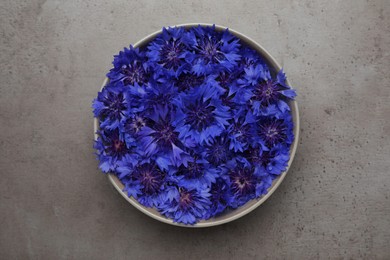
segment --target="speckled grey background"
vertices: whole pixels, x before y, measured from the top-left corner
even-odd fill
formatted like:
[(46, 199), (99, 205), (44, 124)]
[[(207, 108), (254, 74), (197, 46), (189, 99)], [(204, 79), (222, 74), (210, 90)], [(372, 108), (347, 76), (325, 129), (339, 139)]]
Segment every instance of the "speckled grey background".
[[(165, 1), (91, 0), (25, 1), (1, 0), (0, 5), (0, 175), (0, 259), (146, 259), (341, 259), (345, 258), (390, 259), (390, 105), (390, 3), (386, 0), (349, 0), (311, 1), (307, 0), (239, 1)], [(283, 65), (299, 95), (302, 129), (297, 156), (284, 182), (265, 204), (244, 218), (223, 226), (197, 230), (179, 228), (160, 223), (144, 215), (131, 206), (113, 189), (104, 175), (99, 172), (92, 148), (93, 139), (91, 102), (98, 90), (114, 54), (123, 47), (165, 26), (185, 22), (206, 22), (224, 25), (248, 35), (260, 43)]]

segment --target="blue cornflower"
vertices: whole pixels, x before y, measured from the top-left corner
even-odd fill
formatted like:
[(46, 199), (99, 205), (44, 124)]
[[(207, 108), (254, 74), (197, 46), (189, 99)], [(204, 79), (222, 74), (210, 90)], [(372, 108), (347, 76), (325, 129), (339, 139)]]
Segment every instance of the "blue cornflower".
[(207, 212), (205, 219), (215, 216), (223, 212), (232, 203), (233, 197), (230, 190), (230, 181), (228, 176), (223, 176), (225, 177), (219, 177), (216, 181), (216, 182), (211, 185), (210, 192), (211, 195), (210, 198), (211, 203), (210, 208)]
[(256, 186), (256, 196), (257, 198), (268, 193), (268, 189), (271, 187), (273, 179), (272, 175), (266, 175), (260, 177)]
[(244, 46), (240, 49), (239, 54), (241, 57), (239, 61), (238, 62), (238, 68), (239, 73), (244, 73), (245, 75), (245, 69), (248, 69), (253, 66), (260, 65), (261, 65), (264, 71), (268, 71), (269, 74), (269, 70), (268, 66), (262, 57), (254, 50), (248, 47)]
[(225, 71), (221, 71), (217, 76), (216, 80), (221, 87), (226, 91), (225, 93), (227, 94), (231, 91), (229, 91), (232, 86), (233, 85), (237, 85), (237, 71), (229, 72)]
[[(264, 65), (260, 64), (255, 65), (257, 66), (253, 65), (248, 67), (249, 68), (244, 69), (245, 73), (244, 78), (239, 80), (239, 83), (245, 85), (253, 86), (257, 85), (260, 81), (266, 81), (270, 79), (271, 79), (270, 73), (267, 68)], [(256, 90), (257, 89), (253, 90), (256, 91)]]
[(225, 130), (225, 126), (229, 124), (228, 121), (231, 117), (229, 107), (222, 105), (221, 101), (215, 98), (211, 98), (216, 91), (212, 91), (212, 87), (207, 88), (209, 89), (198, 88), (188, 94), (182, 95), (175, 99), (175, 103), (178, 109), (177, 117), (174, 123), (178, 132), (180, 133), (179, 137), (182, 138), (189, 136), (198, 143), (209, 143), (215, 137), (220, 135)]
[(280, 70), (277, 75), (276, 79), (271, 78), (268, 72), (264, 72), (263, 66), (259, 65), (258, 66), (250, 68), (246, 70), (245, 80), (240, 82), (251, 86), (252, 91), (252, 95), (251, 99), (252, 105), (253, 110), (256, 115), (261, 115), (261, 109), (268, 106), (273, 104), (283, 113), (290, 110), (289, 106), (286, 102), (287, 100), (292, 99), (296, 96), (295, 91), (291, 87), (286, 84), (286, 79), (283, 70)]
[(149, 207), (155, 206), (159, 203), (160, 193), (165, 183), (165, 177), (166, 173), (159, 169), (157, 165), (146, 163), (137, 166), (132, 173), (133, 178), (136, 182), (140, 184), (141, 190), (141, 194), (138, 198), (138, 201), (143, 205)]
[(249, 162), (243, 158), (237, 157), (236, 158), (227, 163), (227, 173), (230, 179), (230, 186), (231, 192), (234, 197), (234, 199), (231, 206), (235, 208), (247, 202), (247, 201), (256, 197), (256, 187), (259, 181), (259, 177), (255, 173)]
[(107, 75), (111, 82), (122, 81), (126, 85), (133, 85), (136, 83), (140, 85), (147, 83), (150, 73), (150, 69), (147, 65), (146, 61), (147, 61), (145, 53), (141, 51), (137, 48), (133, 48), (130, 44), (130, 49), (124, 48), (124, 51), (120, 51), (118, 55), (114, 56), (113, 67)]
[(220, 99), (221, 99), (223, 104), (232, 108), (238, 107), (243, 105), (247, 103), (247, 101), (251, 98), (252, 94), (249, 88), (241, 86), (236, 78), (239, 78), (240, 71), (238, 69), (230, 72), (221, 71), (218, 75), (216, 79), (217, 83), (225, 92), (221, 95)]
[(265, 150), (259, 147), (257, 148), (251, 148), (246, 151), (247, 156), (245, 157), (252, 163), (255, 168), (254, 173), (260, 176), (264, 176), (270, 174), (275, 175), (279, 175), (286, 169), (289, 158), (289, 148), (286, 146), (281, 144), (277, 144), (269, 150)]
[(230, 150), (234, 150), (236, 152), (240, 151), (243, 152), (243, 151), (248, 145), (252, 137), (251, 132), (252, 132), (251, 125), (249, 124), (244, 124), (240, 122), (234, 122), (230, 127), (229, 125), (229, 130), (228, 130), (230, 134), (229, 137), (230, 141), (229, 148)]
[(136, 199), (138, 199), (140, 195), (144, 194), (143, 193), (142, 188), (143, 190), (143, 187), (139, 180), (135, 180), (131, 178), (127, 178), (121, 180), (125, 187), (124, 187), (123, 191), (124, 191), (127, 193), (128, 197), (132, 197)]
[[(264, 65), (260, 64), (256, 64), (243, 69), (245, 73), (237, 79), (237, 84), (231, 84), (229, 88), (229, 96), (232, 96), (232, 101), (240, 105), (241, 106), (245, 105), (250, 101), (253, 96), (253, 85), (261, 79), (268, 77), (269, 72)], [(259, 104), (255, 104), (254, 106)], [(237, 71), (240, 72), (240, 70)]]
[(242, 108), (234, 111), (234, 120), (228, 128), (229, 145), (229, 149), (235, 152), (239, 151), (243, 152), (253, 140), (254, 133), (254, 129), (252, 126), (253, 123), (257, 122), (257, 120), (250, 110), (246, 110)]
[(149, 112), (149, 113), (153, 113), (153, 109), (161, 109), (166, 110), (164, 109), (172, 108), (172, 104), (173, 100), (177, 95), (177, 89), (172, 86), (174, 85), (168, 82), (164, 84), (156, 82), (145, 88), (145, 93), (142, 97), (142, 100), (145, 107), (145, 110)]
[(293, 126), (291, 116), (287, 113), (283, 113), (281, 118), (271, 116), (267, 117), (260, 117), (257, 127), (256, 131), (259, 138), (258, 140), (263, 140), (268, 147), (270, 148), (277, 144), (284, 143), (288, 145), (292, 143), (294, 138), (293, 131)]
[(192, 142), (187, 140), (188, 138), (179, 139), (179, 130), (173, 126), (172, 121), (176, 118), (175, 111), (170, 111), (166, 108), (162, 107), (159, 109), (154, 109), (153, 113), (147, 116), (148, 122), (138, 133), (140, 145), (144, 151), (145, 155), (150, 156), (157, 154), (159, 156), (170, 159), (173, 165), (179, 165), (186, 162), (187, 154), (184, 150), (184, 145)]
[[(161, 35), (157, 37), (154, 41), (149, 44), (148, 49), (147, 55), (149, 59), (148, 63), (155, 67), (162, 68), (169, 70), (181, 71), (186, 64), (185, 57), (187, 53), (187, 48), (188, 42), (186, 41), (186, 37), (183, 37), (185, 33), (185, 29), (181, 27), (175, 27), (173, 28), (163, 28)], [(177, 75), (181, 74), (179, 72)]]
[(151, 162), (150, 158), (141, 156), (139, 152), (135, 151), (130, 154), (126, 154), (121, 161), (118, 162), (116, 170), (118, 178), (125, 184), (125, 190), (129, 196), (132, 196), (137, 199), (143, 205), (149, 207), (155, 206), (159, 201), (160, 191), (162, 190), (165, 183), (165, 172), (162, 170), (155, 164)]
[(238, 53), (240, 45), (238, 39), (227, 30), (223, 32), (218, 32), (215, 30), (215, 26), (209, 27), (198, 26), (191, 29), (185, 36), (195, 52), (187, 54), (186, 59), (189, 63), (193, 64), (192, 70), (199, 75), (204, 75), (210, 73), (214, 73), (223, 70), (232, 71), (240, 57)]
[(146, 118), (137, 114), (132, 117), (130, 117), (124, 122), (122, 127), (123, 131), (133, 137), (137, 136), (138, 134), (146, 124)]
[(122, 83), (112, 83), (107, 86), (103, 88), (101, 92), (98, 93), (98, 97), (93, 101), (94, 116), (100, 119), (100, 128), (106, 128), (112, 130), (118, 127), (121, 122), (125, 119), (126, 112), (128, 108), (129, 103), (129, 98), (124, 87)]
[(207, 158), (208, 162), (217, 167), (222, 165), (226, 162), (231, 159), (231, 157), (235, 155), (229, 149), (229, 139), (226, 135), (222, 135), (212, 139), (209, 144), (204, 147), (204, 152), (202, 152), (204, 158)]
[(209, 208), (211, 203), (209, 198), (210, 196), (209, 189), (207, 188), (186, 187), (185, 185), (179, 182), (179, 184), (168, 188), (162, 193), (161, 198), (162, 202), (158, 205), (158, 209), (161, 213), (170, 218), (175, 222), (186, 224), (195, 224), (198, 220), (203, 219), (207, 212)]
[(133, 151), (130, 153), (125, 154), (121, 160), (117, 162), (117, 168), (115, 169), (118, 177), (121, 181), (127, 178), (132, 178), (132, 174), (135, 168), (138, 164), (143, 162), (145, 160), (135, 151)]
[(95, 143), (94, 147), (97, 151), (97, 156), (100, 162), (99, 167), (102, 171), (106, 173), (112, 171), (114, 171), (118, 164), (122, 159), (129, 151), (125, 141), (117, 129), (113, 131), (99, 131), (99, 137)]
[(205, 77), (201, 75), (197, 75), (194, 73), (189, 71), (185, 71), (178, 76), (178, 77), (173, 79), (174, 85), (178, 90), (180, 92), (182, 92), (187, 91), (200, 86), (201, 85), (205, 82)]
[(127, 147), (137, 147), (138, 145), (137, 138), (140, 131), (146, 124), (146, 119), (142, 115), (136, 114), (131, 115), (129, 114), (126, 120), (121, 123), (119, 127), (120, 130), (126, 143)]
[(170, 174), (176, 176), (181, 179), (183, 183), (190, 187), (202, 187), (209, 186), (214, 183), (216, 179), (219, 175), (219, 171), (215, 168), (211, 166), (207, 160), (203, 158), (198, 155), (194, 154), (189, 157), (186, 165), (182, 165), (177, 168), (171, 168)]

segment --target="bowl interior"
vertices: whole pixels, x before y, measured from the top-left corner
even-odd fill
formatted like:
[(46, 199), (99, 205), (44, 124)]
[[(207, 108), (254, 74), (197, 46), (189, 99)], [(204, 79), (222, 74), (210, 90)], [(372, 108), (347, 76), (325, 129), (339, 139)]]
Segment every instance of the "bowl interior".
[[(147, 215), (162, 222), (178, 226), (189, 227), (206, 227), (218, 225), (232, 221), (241, 217), (247, 214), (263, 203), (277, 188), (283, 180), (294, 158), (299, 138), (299, 115), (297, 103), (295, 100), (289, 102), (294, 125), (293, 131), (294, 133), (294, 140), (290, 150), (290, 158), (286, 170), (277, 178), (273, 181), (272, 186), (268, 189), (268, 193), (257, 199), (249, 201), (244, 205), (234, 210), (227, 211), (216, 217), (200, 221), (193, 225), (187, 225), (176, 223), (162, 215), (156, 209), (144, 207), (133, 198), (129, 198), (125, 192), (123, 192), (124, 186), (116, 176), (112, 174), (108, 175), (109, 180), (121, 195), (136, 208)], [(278, 71), (280, 67), (273, 57), (260, 45), (248, 37), (234, 30), (230, 29), (228, 30), (243, 42), (258, 52), (268, 64), (271, 70)], [(162, 32), (160, 30), (146, 37), (135, 44), (134, 47), (144, 47), (152, 40)], [(95, 139), (96, 141), (98, 136), (96, 133), (99, 128), (98, 120), (95, 117), (94, 122)], [(185, 24), (177, 25), (178, 27), (182, 26), (188, 28), (198, 26), (199, 23), (195, 23), (191, 24)], [(216, 30), (225, 30), (226, 27), (215, 25)], [(102, 84), (102, 88), (109, 82), (107, 77)], [(202, 26), (213, 26), (210, 24), (200, 24)], [(287, 83), (290, 84), (287, 79)]]

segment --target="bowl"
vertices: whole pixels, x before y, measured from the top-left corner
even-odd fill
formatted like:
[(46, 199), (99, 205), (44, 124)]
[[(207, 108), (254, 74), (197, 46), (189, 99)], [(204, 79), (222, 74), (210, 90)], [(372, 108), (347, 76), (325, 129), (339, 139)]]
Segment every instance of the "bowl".
[[(282, 173), (273, 181), (272, 186), (268, 189), (268, 193), (259, 198), (251, 200), (239, 208), (225, 212), (218, 216), (206, 220), (202, 220), (193, 225), (189, 225), (173, 222), (173, 220), (161, 215), (158, 211), (153, 208), (148, 208), (142, 205), (134, 198), (129, 198), (125, 192), (123, 192), (124, 186), (116, 176), (112, 174), (108, 174), (108, 179), (119, 193), (131, 204), (136, 208), (145, 214), (161, 222), (177, 226), (185, 227), (198, 228), (214, 226), (230, 222), (246, 215), (258, 207), (268, 199), (275, 191), (279, 186), (285, 177), (295, 155), (298, 143), (300, 126), (297, 101), (293, 100), (288, 103), (291, 110), (294, 126), (293, 130), (294, 136), (294, 141), (291, 146), (290, 151), (290, 158), (286, 170)], [(243, 42), (258, 52), (265, 60), (271, 68), (277, 71), (281, 68), (274, 58), (259, 44), (247, 36), (234, 30), (229, 28), (229, 31)], [(135, 47), (142, 47), (146, 45), (163, 31), (159, 30), (147, 36), (133, 45)], [(182, 27), (189, 28), (200, 25), (203, 26), (212, 26), (212, 24), (198, 23), (189, 23), (185, 24), (175, 25), (178, 27)], [(97, 132), (99, 128), (99, 124), (97, 118), (94, 118), (94, 125), (95, 141), (98, 137)], [(221, 31), (227, 29), (227, 27), (215, 25), (216, 30)], [(109, 79), (107, 77), (103, 82), (101, 89), (108, 83)], [(288, 80), (287, 80), (288, 85), (291, 85)]]

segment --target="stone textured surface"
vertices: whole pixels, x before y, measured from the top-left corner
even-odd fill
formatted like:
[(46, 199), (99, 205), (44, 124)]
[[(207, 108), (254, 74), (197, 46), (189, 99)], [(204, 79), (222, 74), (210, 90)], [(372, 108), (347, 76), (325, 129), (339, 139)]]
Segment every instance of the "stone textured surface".
[[(390, 6), (387, 0), (348, 0), (312, 1), (308, 0), (240, 1), (133, 1), (81, 0), (77, 1), (1, 0), (0, 5), (0, 151), (0, 259), (217, 259), (341, 259), (345, 258), (390, 259), (390, 137), (390, 18)], [(98, 90), (114, 54), (123, 47), (164, 26), (186, 22), (208, 22), (228, 26), (248, 35), (260, 43), (283, 65), (299, 94), (302, 129), (298, 153), (286, 179), (274, 195), (262, 206), (244, 218), (219, 227), (196, 230), (179, 228), (160, 223), (145, 216), (127, 203), (111, 186), (105, 176), (99, 172), (92, 148), (93, 141), (91, 102)]]

